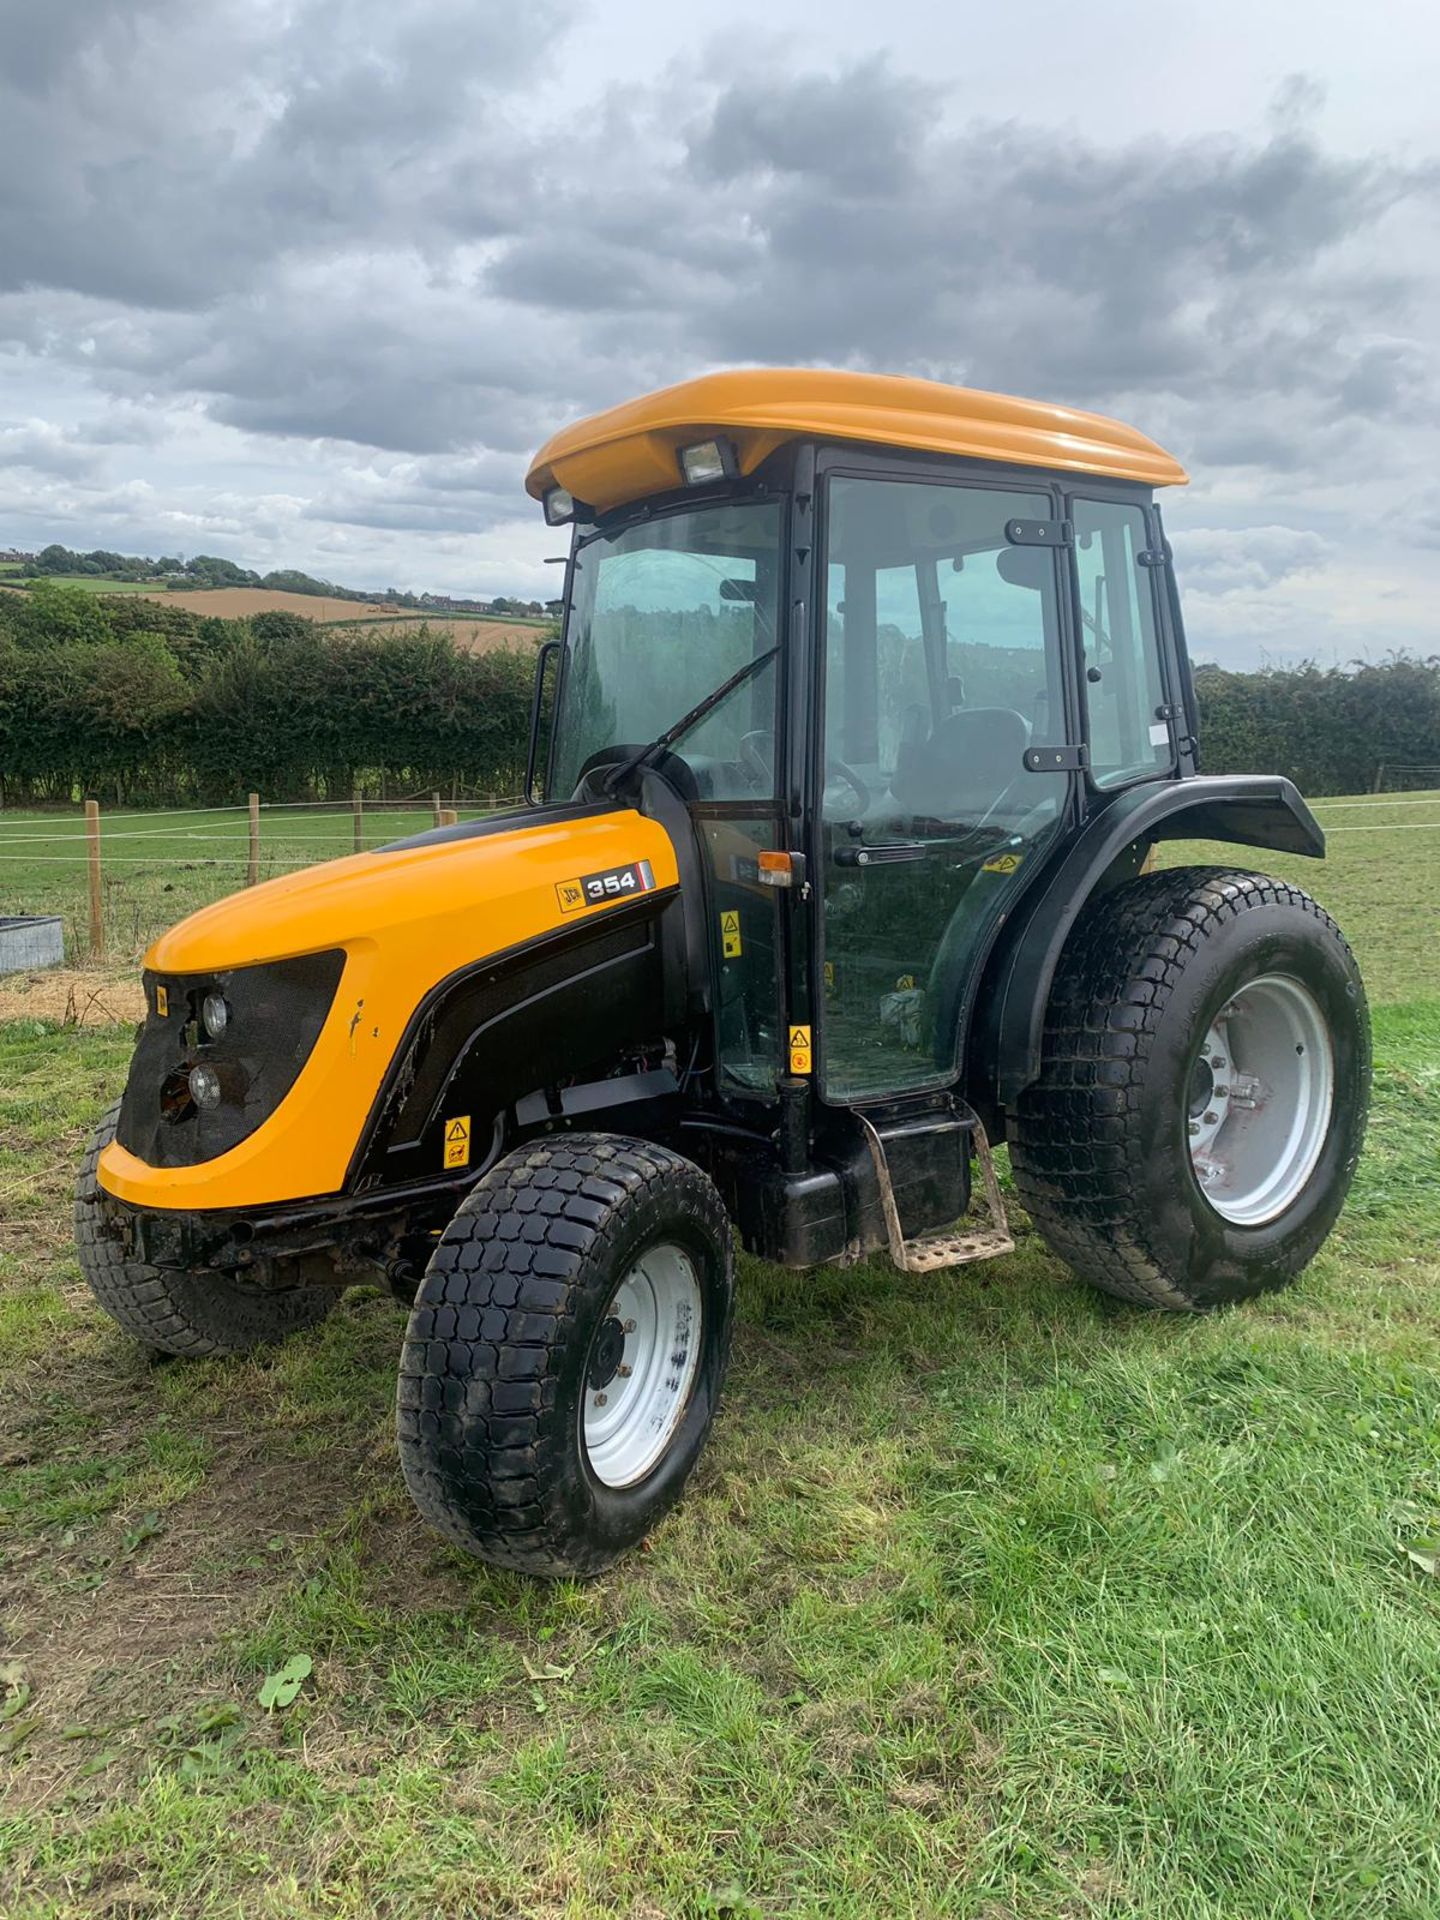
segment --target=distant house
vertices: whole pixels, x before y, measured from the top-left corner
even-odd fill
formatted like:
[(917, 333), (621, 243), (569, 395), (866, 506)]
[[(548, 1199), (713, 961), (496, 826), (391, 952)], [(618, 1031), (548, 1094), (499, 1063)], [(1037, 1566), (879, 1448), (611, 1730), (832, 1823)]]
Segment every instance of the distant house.
[(33, 564), (35, 558), (33, 554), (14, 549), (0, 549), (0, 565), (8, 565), (29, 566)]

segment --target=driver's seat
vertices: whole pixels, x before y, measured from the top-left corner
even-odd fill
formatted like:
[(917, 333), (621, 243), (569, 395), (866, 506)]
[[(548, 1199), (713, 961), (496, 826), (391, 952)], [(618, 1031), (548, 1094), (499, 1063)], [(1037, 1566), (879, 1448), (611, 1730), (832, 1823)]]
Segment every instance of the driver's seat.
[(954, 711), (936, 724), (926, 742), (913, 744), (898, 763), (890, 791), (905, 814), (954, 826), (974, 826), (990, 814), (1023, 771), (1023, 755), (1030, 741), (1030, 728), (1021, 713), (1001, 706)]

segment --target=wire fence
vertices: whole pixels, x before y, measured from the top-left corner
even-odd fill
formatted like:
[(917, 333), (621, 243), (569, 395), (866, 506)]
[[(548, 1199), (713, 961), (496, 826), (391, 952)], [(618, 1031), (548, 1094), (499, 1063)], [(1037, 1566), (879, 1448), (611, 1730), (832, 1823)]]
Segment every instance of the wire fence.
[(493, 793), (448, 796), (432, 791), (383, 800), (271, 802), (253, 793), (244, 805), (106, 813), (92, 800), (80, 811), (0, 813), (0, 917), (59, 917), (64, 924), (66, 954), (72, 961), (132, 958), (160, 931), (185, 914), (237, 890), (334, 858), (368, 851), (426, 828), (487, 816), (520, 803), (520, 795)]
[[(58, 916), (64, 924), (66, 953), (72, 961), (133, 959), (157, 934), (186, 914), (237, 890), (355, 852), (369, 851), (431, 825), (486, 816), (523, 803), (519, 794), (442, 795), (433, 791), (383, 800), (271, 802), (252, 794), (246, 804), (106, 813), (93, 801), (80, 811), (0, 812), (0, 917)], [(1440, 832), (1440, 769), (1436, 789), (1317, 800), (1311, 803), (1328, 835)]]

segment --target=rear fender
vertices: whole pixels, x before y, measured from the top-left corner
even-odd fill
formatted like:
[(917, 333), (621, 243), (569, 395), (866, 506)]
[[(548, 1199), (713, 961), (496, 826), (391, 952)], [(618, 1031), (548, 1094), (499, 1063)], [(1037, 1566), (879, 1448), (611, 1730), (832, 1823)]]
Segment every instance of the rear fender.
[(978, 1068), (971, 1076), (975, 1094), (990, 1088), (999, 1108), (1010, 1107), (1039, 1075), (1044, 1020), (1052, 983), (1065, 942), (1078, 916), (1095, 893), (1135, 875), (1153, 843), (1176, 839), (1214, 839), (1323, 859), (1325, 834), (1291, 781), (1275, 775), (1197, 776), (1123, 791), (1091, 819), (1071, 843), (1045, 883), (1030, 890), (989, 959), (978, 998), (977, 1022), (970, 1053)]

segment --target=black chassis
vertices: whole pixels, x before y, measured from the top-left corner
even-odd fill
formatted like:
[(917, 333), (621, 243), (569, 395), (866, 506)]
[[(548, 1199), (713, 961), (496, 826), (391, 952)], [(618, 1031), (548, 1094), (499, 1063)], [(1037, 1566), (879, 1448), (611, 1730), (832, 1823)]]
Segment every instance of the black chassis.
[[(723, 1099), (714, 1074), (707, 873), (682, 785), (662, 765), (640, 770), (622, 799), (592, 791), (541, 809), (549, 819), (634, 804), (664, 825), (677, 849), (681, 886), (466, 969), (436, 988), (416, 1012), (361, 1137), (341, 1195), (243, 1212), (152, 1213), (104, 1200), (108, 1222), (136, 1256), (159, 1266), (212, 1269), (275, 1285), (387, 1275), (402, 1296), (411, 1293), (434, 1237), (496, 1157), (537, 1134), (580, 1127), (656, 1139), (684, 1151), (714, 1177), (747, 1248), (791, 1268), (856, 1260), (888, 1244), (874, 1162), (855, 1110), (823, 1103), (806, 1079), (782, 1078), (775, 1101)], [(976, 1121), (995, 1143), (1005, 1139), (1007, 1112), (1038, 1073), (1045, 1006), (1066, 937), (1088, 899), (1134, 876), (1157, 841), (1201, 837), (1323, 857), (1324, 835), (1292, 783), (1278, 775), (1204, 776), (1198, 770), (1198, 729), (1177, 593), (1159, 515), (1143, 488), (1096, 487), (1142, 503), (1152, 517), (1152, 561), (1178, 753), (1172, 773), (1104, 794), (1088, 783), (1080, 753), (1072, 777), (1069, 828), (1035, 867), (969, 981), (955, 982), (952, 1016), (965, 1041), (954, 1087), (866, 1105), (865, 1116), (880, 1135), (905, 1233), (946, 1225), (966, 1211)], [(703, 492), (785, 491), (791, 520), (782, 604), (791, 610), (782, 675), (779, 844), (812, 861), (821, 776), (814, 623), (819, 506), (826, 468), (996, 478), (1005, 468), (803, 445), (777, 453), (751, 481)], [(820, 934), (818, 900), (799, 888), (784, 895), (779, 964), (783, 1019), (808, 1022)], [(435, 1133), (442, 1111), (463, 1108), (494, 1123), (488, 1150), (459, 1176), (433, 1178)], [(535, 816), (531, 809), (420, 835), (410, 845), (505, 830)], [(1072, 634), (1072, 740), (1081, 738), (1079, 642)], [(697, 502), (698, 489), (633, 510), (649, 514)], [(542, 654), (535, 677), (537, 722), (547, 658)]]

